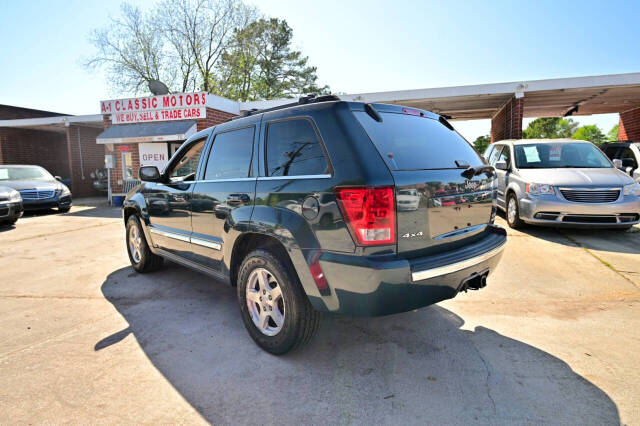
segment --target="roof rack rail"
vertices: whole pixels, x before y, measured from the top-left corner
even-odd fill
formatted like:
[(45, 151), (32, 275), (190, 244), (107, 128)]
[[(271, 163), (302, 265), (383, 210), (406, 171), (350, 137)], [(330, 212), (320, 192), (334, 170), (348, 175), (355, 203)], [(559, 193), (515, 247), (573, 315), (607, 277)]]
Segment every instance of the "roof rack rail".
[(230, 119), (226, 121), (230, 121), (250, 116), (257, 114), (291, 107), (301, 105), (324, 102), (334, 101), (338, 101), (341, 99), (335, 95), (327, 95), (317, 96), (314, 94), (310, 94), (299, 98), (298, 101), (285, 104), (282, 105), (264, 109), (253, 109), (245, 111), (240, 115), (235, 117), (230, 118)]

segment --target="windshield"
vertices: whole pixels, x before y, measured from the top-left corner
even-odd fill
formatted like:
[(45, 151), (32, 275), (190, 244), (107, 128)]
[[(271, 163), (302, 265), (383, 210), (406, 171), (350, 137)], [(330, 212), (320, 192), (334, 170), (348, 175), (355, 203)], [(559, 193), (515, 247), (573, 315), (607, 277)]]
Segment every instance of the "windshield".
[(41, 180), (43, 181), (54, 180), (52, 175), (42, 168), (38, 167), (4, 167), (0, 166), (0, 181), (32, 180)]
[(578, 142), (574, 143), (549, 143), (518, 145), (514, 146), (516, 165), (517, 168), (611, 168), (612, 164), (602, 152), (590, 143)]

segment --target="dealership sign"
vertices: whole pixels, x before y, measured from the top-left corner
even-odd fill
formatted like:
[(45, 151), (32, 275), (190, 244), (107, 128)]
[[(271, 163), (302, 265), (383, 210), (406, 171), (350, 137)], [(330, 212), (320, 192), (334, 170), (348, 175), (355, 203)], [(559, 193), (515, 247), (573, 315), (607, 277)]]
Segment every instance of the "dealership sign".
[(119, 124), (177, 120), (198, 119), (206, 117), (206, 92), (198, 92), (194, 93), (180, 93), (136, 98), (132, 98), (101, 101), (101, 114), (111, 114), (111, 119), (113, 124)]

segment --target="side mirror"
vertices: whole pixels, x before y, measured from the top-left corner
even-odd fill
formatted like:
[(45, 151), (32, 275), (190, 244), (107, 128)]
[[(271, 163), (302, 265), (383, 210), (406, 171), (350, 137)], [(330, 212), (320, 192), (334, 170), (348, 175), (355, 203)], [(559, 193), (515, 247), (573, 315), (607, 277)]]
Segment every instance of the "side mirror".
[(161, 178), (160, 172), (156, 166), (142, 166), (139, 170), (139, 177), (142, 181), (153, 182), (158, 182)]
[(509, 169), (507, 162), (503, 161), (500, 161), (495, 164), (495, 169), (506, 171)]
[(622, 160), (618, 159), (613, 159), (612, 161), (614, 165), (614, 167), (618, 168), (622, 168), (623, 164)]
[(60, 176), (56, 176), (58, 175), (54, 176), (54, 178), (58, 181), (62, 181), (62, 177)]

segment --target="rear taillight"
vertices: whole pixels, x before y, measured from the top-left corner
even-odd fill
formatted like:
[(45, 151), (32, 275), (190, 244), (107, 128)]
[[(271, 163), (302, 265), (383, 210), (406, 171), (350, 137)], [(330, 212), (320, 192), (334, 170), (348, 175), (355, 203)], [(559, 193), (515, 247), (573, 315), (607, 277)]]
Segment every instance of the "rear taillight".
[(360, 245), (373, 245), (392, 244), (396, 242), (395, 223), (394, 187), (344, 187), (335, 189), (336, 197), (345, 220)]

